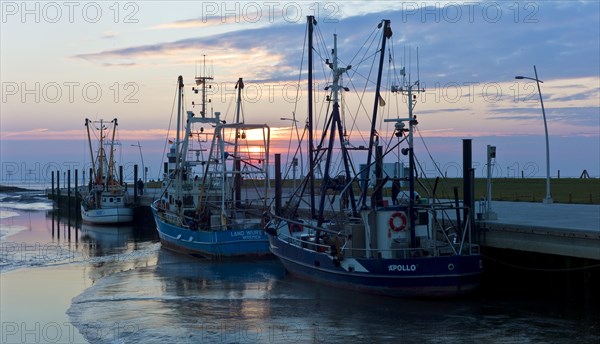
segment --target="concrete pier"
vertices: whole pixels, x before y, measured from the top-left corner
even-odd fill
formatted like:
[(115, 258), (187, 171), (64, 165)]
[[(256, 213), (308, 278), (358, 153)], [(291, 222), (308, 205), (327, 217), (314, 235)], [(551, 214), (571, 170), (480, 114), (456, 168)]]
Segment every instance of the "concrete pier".
[(573, 257), (600, 260), (600, 205), (568, 204), (550, 204), (523, 202), (493, 202), (493, 210), (499, 215), (497, 220), (480, 221), (482, 243), (484, 247), (490, 247)]

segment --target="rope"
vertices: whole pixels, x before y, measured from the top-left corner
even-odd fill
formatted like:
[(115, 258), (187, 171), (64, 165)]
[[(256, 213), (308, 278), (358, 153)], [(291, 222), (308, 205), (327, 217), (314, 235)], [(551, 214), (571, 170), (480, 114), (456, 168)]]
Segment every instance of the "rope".
[[(172, 106), (172, 109), (169, 122), (167, 134), (167, 137), (164, 144), (162, 156), (164, 157), (165, 156), (168, 142), (168, 139), (172, 122), (174, 111), (175, 101), (176, 103), (178, 91), (178, 87), (176, 87), (174, 98)], [(160, 166), (158, 170), (157, 180), (161, 180), (160, 175), (162, 169)]]

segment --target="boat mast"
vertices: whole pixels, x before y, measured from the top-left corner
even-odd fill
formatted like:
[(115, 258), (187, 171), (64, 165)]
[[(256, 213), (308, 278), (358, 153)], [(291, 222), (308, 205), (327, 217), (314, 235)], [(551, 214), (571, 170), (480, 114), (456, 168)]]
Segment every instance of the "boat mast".
[[(97, 176), (100, 176), (100, 178), (104, 178), (104, 166), (106, 158), (105, 159), (105, 154), (103, 145), (104, 137), (103, 129), (104, 129), (103, 119), (100, 119), (100, 134), (99, 151), (99, 155), (98, 159), (99, 159)], [(103, 188), (106, 189), (106, 181), (105, 179), (103, 183)]]
[(116, 131), (116, 128), (118, 124), (117, 122), (117, 118), (114, 118), (112, 122), (113, 124), (112, 139), (111, 137), (110, 154), (109, 163), (107, 172), (107, 176), (112, 176), (112, 177), (114, 181), (114, 143)]
[[(413, 209), (415, 205), (415, 182), (414, 173), (415, 169), (414, 162), (413, 135), (414, 125), (416, 121), (413, 115), (413, 110), (416, 103), (416, 95), (414, 100), (413, 97), (413, 85), (409, 82), (409, 86), (407, 92), (408, 99), (409, 131), (408, 138), (409, 152), (409, 206), (408, 210), (409, 215), (410, 237), (410, 247), (416, 247), (415, 220)], [(418, 85), (418, 79), (415, 85)]]
[[(240, 127), (236, 127), (235, 132), (234, 157), (234, 165), (233, 169), (234, 175), (234, 195), (233, 200), (235, 207), (239, 207), (241, 204), (239, 203), (241, 199), (241, 184), (242, 180), (241, 175), (241, 158), (239, 154), (238, 142), (240, 137), (239, 128)], [(241, 102), (241, 93), (244, 86), (243, 80), (240, 76), (235, 86), (238, 91), (237, 97), (236, 124), (240, 124)]]
[(95, 180), (97, 171), (96, 170), (95, 162), (91, 140), (90, 128), (89, 127), (90, 120), (86, 118), (85, 123), (86, 128), (87, 132), (88, 142), (90, 153), (92, 166), (92, 170), (94, 174), (93, 176), (90, 176), (90, 180), (93, 185), (93, 180)]
[(366, 202), (370, 173), (371, 161), (375, 143), (375, 138), (377, 134), (376, 127), (378, 106), (380, 94), (380, 90), (384, 60), (386, 40), (392, 36), (392, 31), (390, 27), (390, 20), (383, 20), (383, 23), (379, 23), (379, 27), (384, 26), (381, 45), (379, 66), (378, 70), (376, 87), (375, 91), (373, 115), (372, 114), (369, 145), (366, 165), (368, 177), (363, 179), (362, 184), (361, 200), (360, 203), (364, 209)]
[[(403, 85), (399, 90), (402, 94), (406, 94), (408, 107), (408, 118), (385, 119), (384, 122), (396, 122), (396, 130), (404, 131), (404, 121), (409, 123), (407, 139), (408, 145), (408, 150), (402, 149), (403, 155), (408, 153), (409, 163), (409, 194), (408, 217), (410, 232), (410, 247), (416, 247), (416, 235), (414, 230), (416, 221), (415, 214), (413, 210), (415, 206), (415, 166), (413, 141), (414, 131), (414, 126), (418, 124), (416, 118), (413, 114), (414, 107), (416, 106), (417, 100), (414, 92), (424, 92), (424, 89), (420, 89), (420, 81), (412, 82), (409, 75), (407, 82), (405, 78), (405, 68), (402, 68), (401, 73), (403, 77), (403, 84), (406, 88), (405, 90)], [(414, 89), (415, 85), (418, 89)]]
[[(339, 109), (339, 94), (341, 87), (340, 82), (340, 78), (351, 66), (341, 68), (338, 66), (337, 47), (337, 35), (334, 34), (334, 47), (332, 56), (333, 62), (327, 62), (333, 73), (333, 82), (331, 87), (333, 95), (333, 107), (330, 124), (331, 125), (327, 150), (327, 154), (322, 183), (319, 207), (319, 213), (317, 219), (317, 225), (320, 226), (324, 223), (324, 216), (325, 200), (327, 197), (327, 191), (329, 187), (333, 186), (331, 182), (331, 177), (329, 174), (333, 154), (336, 130), (340, 141), (340, 148), (344, 165), (345, 175), (345, 181), (348, 182), (351, 180), (350, 171), (350, 166), (348, 154), (344, 141), (343, 131)], [(351, 203), (353, 214), (356, 214), (356, 204), (352, 188), (348, 188), (349, 198)]]
[(182, 176), (181, 161), (181, 150), (182, 146), (180, 140), (181, 120), (183, 115), (182, 106), (183, 90), (184, 86), (181, 74), (178, 78), (178, 106), (177, 119), (176, 142), (176, 152), (175, 177), (179, 180), (176, 184), (176, 190), (175, 201), (179, 200), (181, 193), (181, 180)]
[[(207, 99), (206, 94), (207, 82), (214, 79), (213, 77), (206, 74), (206, 56), (204, 56), (203, 67), (203, 71), (201, 76), (195, 76), (195, 82), (196, 86), (202, 85), (201, 94), (201, 110), (200, 112), (201, 118), (195, 118), (189, 117), (188, 122), (188, 127), (191, 126), (192, 122), (197, 123), (215, 123), (215, 133), (219, 130), (220, 118), (220, 112), (215, 113), (215, 118), (206, 118), (206, 109)], [(198, 214), (202, 213), (204, 203), (202, 200), (211, 164), (210, 158), (212, 157), (213, 149), (215, 145), (215, 135), (213, 139), (208, 156), (209, 161), (205, 164), (200, 189), (198, 196), (197, 209)], [(194, 92), (197, 94), (199, 89), (193, 88)]]
[(309, 170), (310, 205), (311, 219), (315, 219), (315, 197), (314, 168), (314, 153), (313, 130), (313, 32), (314, 26), (317, 23), (313, 16), (307, 16), (308, 28), (308, 138)]

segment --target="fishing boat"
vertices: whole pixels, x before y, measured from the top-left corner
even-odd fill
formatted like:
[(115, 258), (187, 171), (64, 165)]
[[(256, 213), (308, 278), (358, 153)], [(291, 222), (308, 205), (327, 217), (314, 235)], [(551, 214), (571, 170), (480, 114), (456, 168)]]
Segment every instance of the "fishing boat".
[[(163, 194), (151, 205), (162, 246), (179, 252), (206, 257), (262, 256), (270, 254), (268, 240), (263, 230), (263, 214), (268, 206), (269, 178), (269, 151), (270, 129), (266, 124), (249, 124), (242, 118), (241, 93), (244, 85), (241, 77), (236, 84), (237, 94), (235, 117), (228, 122), (219, 112), (207, 111), (207, 106), (213, 103), (207, 97), (207, 90), (212, 82), (213, 76), (195, 77), (195, 85), (192, 89), (193, 94), (200, 93), (202, 98), (199, 115), (193, 111), (184, 111), (184, 88), (183, 79), (180, 75), (178, 82), (177, 136), (170, 147), (163, 183)], [(186, 128), (180, 131), (183, 122)]]
[[(313, 50), (326, 45), (323, 43), (312, 45), (316, 22), (313, 17), (308, 17), (308, 99), (307, 114), (308, 160), (309, 164), (307, 176), (285, 205), (274, 208), (264, 230), (269, 234), (270, 248), (291, 274), (339, 288), (347, 288), (363, 292), (401, 297), (447, 297), (471, 292), (478, 286), (482, 272), (482, 259), (472, 231), (468, 208), (455, 203), (443, 202), (425, 194), (418, 195), (415, 191), (415, 173), (417, 165), (414, 153), (413, 134), (418, 124), (413, 110), (417, 102), (416, 92), (421, 91), (419, 81), (411, 81), (404, 68), (396, 68), (394, 52), (385, 47), (392, 34), (389, 20), (381, 21), (371, 36), (373, 41), (364, 43), (363, 47), (377, 46), (376, 54), (362, 48), (355, 56), (364, 56), (357, 64), (341, 65), (335, 34), (331, 57), (324, 61), (330, 76), (322, 78), (331, 83), (327, 87), (328, 115), (323, 122), (318, 137), (316, 131), (318, 117), (313, 115), (312, 78)], [(370, 74), (365, 71), (377, 70), (376, 80), (365, 80), (366, 89), (373, 91), (375, 95), (371, 113), (363, 103), (359, 105), (369, 117), (370, 130), (363, 140), (364, 144), (351, 142), (361, 133), (356, 131), (350, 132), (357, 124), (344, 121), (350, 111), (342, 101), (350, 97), (349, 86), (357, 85), (359, 80)], [(406, 102), (395, 101), (389, 96), (387, 103), (408, 104), (408, 116), (393, 112), (381, 121), (378, 117), (378, 110), (385, 107), (384, 89), (382, 85), (382, 74), (392, 76), (393, 81), (386, 84), (392, 96), (408, 97)], [(408, 185), (406, 197), (391, 202), (383, 197), (384, 189), (395, 178)], [(391, 157), (397, 160), (407, 156), (409, 165), (405, 176), (384, 174), (384, 161)], [(453, 216), (457, 211), (467, 215), (462, 222)], [(360, 64), (370, 60), (374, 66), (379, 61), (378, 69)], [(387, 60), (390, 71), (383, 74), (383, 66)], [(366, 160), (363, 165), (356, 165), (358, 158)], [(388, 134), (384, 133), (383, 123), (389, 126)], [(327, 56), (328, 51), (320, 51), (319, 56)], [(351, 79), (344, 85), (345, 76)]]
[[(133, 204), (129, 202), (127, 191), (127, 186), (119, 179), (117, 179), (115, 159), (115, 143), (116, 131), (118, 123), (116, 118), (109, 122), (103, 120), (93, 121), (86, 119), (85, 123), (92, 166), (92, 171), (88, 188), (88, 193), (83, 198), (81, 205), (82, 221), (93, 224), (110, 224), (125, 223), (133, 221), (134, 212), (133, 208)], [(94, 155), (91, 136), (92, 131), (89, 127), (97, 125), (95, 132), (98, 132), (98, 144), (96, 157)], [(109, 146), (109, 155), (106, 154), (105, 145)], [(106, 140), (110, 134), (110, 140)]]

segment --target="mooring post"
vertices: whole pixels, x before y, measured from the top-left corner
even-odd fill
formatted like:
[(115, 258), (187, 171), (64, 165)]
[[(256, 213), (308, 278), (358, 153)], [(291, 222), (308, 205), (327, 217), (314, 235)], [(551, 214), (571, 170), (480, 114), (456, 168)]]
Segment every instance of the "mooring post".
[(475, 193), (474, 189), (475, 181), (475, 168), (469, 168), (469, 177), (471, 182), (470, 193), (471, 206), (468, 210), (470, 225), (471, 231), (469, 231), (469, 239), (471, 243), (478, 244), (478, 230), (476, 225), (475, 227), (475, 205), (474, 207)]
[(79, 219), (80, 213), (80, 199), (79, 195), (78, 176), (78, 169), (76, 169), (74, 170), (75, 174), (75, 205), (76, 219)]
[(119, 184), (122, 185), (123, 185), (123, 167), (121, 164), (119, 167)]
[(472, 189), (471, 191), (473, 180), (471, 179), (472, 157), (472, 139), (463, 139), (463, 205), (465, 208), (463, 211), (463, 218), (466, 222), (466, 220), (469, 215), (469, 210), (473, 210), (474, 206), (473, 200), (471, 195), (473, 194)]
[(134, 203), (137, 204), (138, 204), (137, 184), (138, 176), (138, 166), (136, 163), (134, 166), (134, 181), (133, 185), (134, 193)]
[(282, 186), (281, 177), (281, 154), (275, 154), (275, 215), (280, 215), (281, 211)]
[(54, 171), (51, 171), (51, 198), (54, 202), (55, 198), (55, 192), (54, 175)]
[(51, 211), (51, 219), (52, 227), (51, 225), (52, 229), (52, 238), (54, 238), (55, 234), (55, 212), (53, 211)]
[[(67, 212), (69, 224), (70, 224), (71, 206), (71, 171), (69, 168), (67, 171)], [(70, 229), (69, 231), (69, 238), (70, 236)]]
[[(57, 201), (60, 201), (61, 192), (60, 189), (60, 171), (57, 170), (56, 176), (57, 184)], [(59, 205), (60, 207), (60, 204)]]

